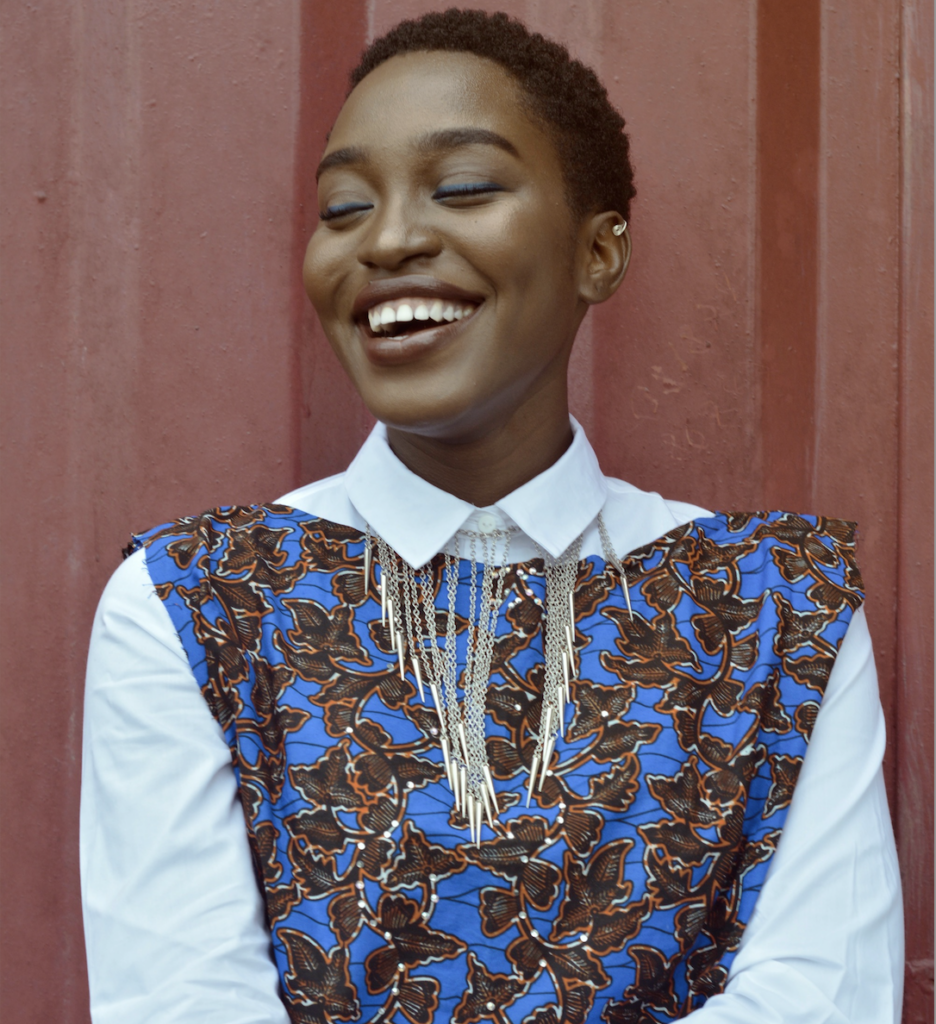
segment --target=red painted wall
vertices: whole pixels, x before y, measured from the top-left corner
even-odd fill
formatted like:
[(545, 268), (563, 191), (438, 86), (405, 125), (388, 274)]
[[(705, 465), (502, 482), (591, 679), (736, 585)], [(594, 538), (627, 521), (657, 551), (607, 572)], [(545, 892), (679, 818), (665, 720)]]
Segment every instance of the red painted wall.
[[(312, 170), (344, 91), (344, 75), (365, 42), (404, 16), (447, 5), (401, 0), (283, 3), (278, 0), (5, 0), (0, 61), (3, 197), (2, 533), (3, 753), (2, 1009), (6, 1022), (87, 1022), (77, 871), (77, 820), (83, 663), (94, 603), (130, 531), (218, 503), (264, 500), (346, 465), (370, 421), (324, 343), (301, 289), (298, 264), (315, 214)], [(761, 0), (754, 2), (670, 0), (506, 0), (494, 5), (559, 38), (600, 72), (630, 125), (640, 190), (633, 217), (634, 261), (621, 294), (586, 320), (573, 362), (573, 399), (608, 471), (675, 497), (722, 508), (789, 507), (857, 519), (890, 739), (887, 772), (907, 897), (908, 975), (905, 1023), (932, 1022), (932, 635), (932, 4), (927, 0)]]

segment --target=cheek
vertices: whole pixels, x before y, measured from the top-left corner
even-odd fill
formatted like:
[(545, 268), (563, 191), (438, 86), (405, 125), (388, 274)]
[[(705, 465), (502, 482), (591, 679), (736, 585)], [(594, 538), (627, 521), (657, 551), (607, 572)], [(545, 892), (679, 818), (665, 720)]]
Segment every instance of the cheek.
[(335, 258), (334, 247), (329, 245), (317, 230), (309, 241), (302, 266), (302, 277), (305, 290), (320, 318), (324, 321), (335, 315), (335, 302), (339, 263)]
[(573, 284), (574, 244), (569, 228), (568, 215), (564, 209), (553, 210), (544, 203), (518, 209), (502, 222), (487, 241), (479, 240), (479, 245), (486, 248), (491, 265), (506, 280), (512, 279), (519, 288), (551, 292), (558, 286), (561, 292), (554, 294), (554, 303), (558, 304), (564, 291)]
[(515, 341), (550, 348), (549, 340), (552, 335), (558, 344), (564, 340), (577, 309), (577, 289), (575, 277), (574, 256), (566, 223), (525, 211), (512, 218), (503, 231), (485, 244), (487, 263), (509, 308), (500, 310), (509, 317), (504, 325), (515, 336)]

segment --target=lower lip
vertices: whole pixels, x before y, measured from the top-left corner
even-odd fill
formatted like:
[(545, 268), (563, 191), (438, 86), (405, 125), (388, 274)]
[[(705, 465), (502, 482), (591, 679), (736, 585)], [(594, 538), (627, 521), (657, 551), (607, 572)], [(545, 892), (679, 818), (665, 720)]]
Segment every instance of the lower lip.
[(371, 363), (380, 366), (396, 366), (419, 360), (454, 341), (469, 322), (473, 320), (480, 306), (468, 316), (456, 321), (445, 323), (433, 328), (425, 329), (411, 335), (393, 336), (370, 335), (363, 325), (359, 328), (363, 337), (365, 354)]

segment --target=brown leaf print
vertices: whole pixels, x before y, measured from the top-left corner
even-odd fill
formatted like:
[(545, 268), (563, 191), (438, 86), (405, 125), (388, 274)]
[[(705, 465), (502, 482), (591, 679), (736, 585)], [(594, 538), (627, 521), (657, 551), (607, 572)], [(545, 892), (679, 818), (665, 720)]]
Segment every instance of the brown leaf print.
[(296, 628), (287, 631), (287, 638), (294, 646), (328, 654), (331, 658), (364, 666), (372, 665), (372, 661), (351, 627), (353, 614), (351, 609), (338, 605), (330, 612), (315, 600), (298, 598), (287, 598), (282, 602), (292, 615)]
[(805, 646), (810, 646), (832, 620), (832, 614), (824, 612), (799, 612), (780, 594), (774, 593), (773, 597), (780, 617), (780, 624), (774, 643), (774, 650), (779, 655), (789, 654)]
[(779, 669), (775, 668), (767, 679), (752, 686), (740, 705), (740, 709), (759, 716), (762, 728), (767, 731), (780, 734), (788, 733), (792, 727), (792, 722), (781, 701), (779, 689), (780, 679)]
[(808, 740), (811, 736), (815, 724), (819, 709), (819, 705), (813, 701), (806, 701), (797, 707), (794, 718), (796, 730)]
[[(527, 988), (517, 976), (491, 973), (473, 952), (468, 952), (469, 969), (466, 989), (454, 1013), (453, 1020), (456, 1024), (476, 1024), (483, 1019), (504, 1019), (499, 1015)], [(488, 1004), (493, 1004), (492, 1010)]]
[(519, 897), (514, 891), (490, 886), (482, 888), (480, 895), (480, 911), (483, 933), (488, 937), (497, 937), (515, 925), (521, 908)]
[(594, 951), (603, 956), (623, 949), (626, 943), (639, 934), (642, 924), (649, 919), (653, 906), (651, 899), (645, 895), (642, 899), (628, 905), (614, 908), (597, 916), (590, 924), (589, 931), (588, 944)]
[(286, 947), (289, 968), (284, 978), (289, 993), (296, 998), (295, 1003), (308, 1015), (305, 1019), (316, 1024), (326, 1024), (329, 1018), (346, 1021), (357, 1019), (361, 1013), (356, 991), (349, 976), (347, 951), (339, 946), (330, 957), (315, 940), (294, 929), (281, 927), (275, 935)]
[(400, 851), (394, 860), (385, 884), (389, 890), (404, 889), (449, 877), (462, 871), (468, 866), (461, 849), (454, 850), (429, 842), (423, 832), (410, 821), (404, 821)]
[(399, 986), (399, 992), (396, 998), (401, 1010), (412, 1024), (430, 1024), (438, 1007), (440, 986), (436, 979), (427, 977), (418, 977), (409, 979)]
[(766, 804), (762, 816), (766, 818), (771, 816), (778, 810), (788, 807), (791, 800), (802, 763), (802, 757), (789, 757), (785, 755), (770, 755), (769, 760), (772, 783)]
[(438, 960), (454, 959), (466, 949), (464, 943), (453, 937), (429, 928), (421, 919), (419, 904), (403, 895), (385, 893), (380, 899), (377, 910), (379, 925), (387, 944), (368, 954), (365, 964), (369, 992), (377, 993), (386, 990), (401, 973), (398, 964), (402, 964), (404, 969)]
[(558, 941), (562, 938), (580, 932), (588, 926), (595, 915), (605, 912), (613, 906), (627, 902), (633, 889), (632, 884), (624, 879), (624, 863), (627, 855), (633, 848), (633, 840), (619, 839), (604, 845), (583, 865), (569, 851), (564, 856), (564, 873), (566, 881), (566, 891), (553, 927), (553, 940)]
[(322, 807), (332, 806), (347, 810), (359, 808), (362, 804), (361, 796), (352, 783), (350, 776), (350, 740), (344, 739), (336, 746), (331, 748), (313, 765), (294, 765), (289, 767), (289, 777), (292, 785), (308, 803)]
[(347, 946), (357, 937), (367, 914), (367, 907), (358, 905), (365, 902), (356, 890), (348, 892), (340, 892), (329, 902), (328, 913), (332, 929), (337, 939), (343, 946)]
[(283, 871), (283, 866), (277, 858), (277, 849), (276, 842), (280, 832), (272, 822), (262, 822), (253, 831), (257, 855), (265, 884), (273, 885), (281, 878)]
[(817, 654), (794, 659), (785, 656), (782, 663), (784, 670), (798, 682), (823, 695), (834, 663), (833, 657), (822, 654)]

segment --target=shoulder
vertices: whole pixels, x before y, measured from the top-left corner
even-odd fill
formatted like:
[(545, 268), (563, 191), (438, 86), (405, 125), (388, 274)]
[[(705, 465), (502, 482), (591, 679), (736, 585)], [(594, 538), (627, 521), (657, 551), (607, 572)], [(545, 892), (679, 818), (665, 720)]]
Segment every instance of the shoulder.
[(124, 555), (128, 555), (139, 549), (164, 548), (171, 545), (173, 552), (180, 554), (187, 550), (206, 547), (212, 551), (226, 533), (248, 531), (255, 527), (275, 525), (280, 528), (318, 518), (341, 527), (363, 530), (364, 524), (348, 498), (345, 483), (345, 473), (339, 473), (292, 490), (273, 502), (254, 505), (221, 506), (193, 515), (185, 516), (134, 535)]
[(163, 524), (133, 537), (131, 550), (143, 549), (147, 568), (158, 595), (165, 600), (173, 590), (187, 601), (196, 599), (192, 589), (223, 580), (228, 585), (249, 578), (278, 587), (310, 570), (330, 570), (349, 557), (347, 545), (363, 542), (363, 535), (356, 528), (283, 504), (271, 503), (260, 505), (219, 507)]
[(672, 535), (673, 544), (698, 573), (709, 574), (729, 565), (735, 565), (746, 574), (760, 577), (774, 592), (779, 603), (795, 591), (801, 592), (816, 606), (840, 609), (844, 604), (856, 609), (863, 599), (863, 585), (855, 554), (856, 524), (845, 520), (783, 511), (756, 511), (752, 512), (719, 512), (694, 519)]

